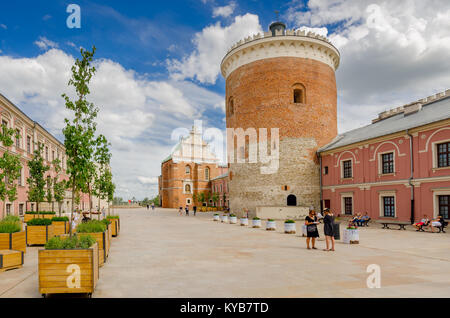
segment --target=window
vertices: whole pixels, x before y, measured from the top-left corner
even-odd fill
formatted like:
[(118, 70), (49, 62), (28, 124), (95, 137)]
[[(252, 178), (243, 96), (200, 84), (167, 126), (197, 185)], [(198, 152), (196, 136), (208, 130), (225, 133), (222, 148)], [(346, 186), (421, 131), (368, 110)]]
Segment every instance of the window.
[(31, 153), (31, 137), (29, 136), (27, 136), (27, 152), (30, 153)]
[(21, 169), (20, 169), (19, 173), (18, 184), (19, 186), (23, 186), (22, 179), (23, 168)]
[(34, 211), (34, 203), (31, 203), (31, 211)]
[(383, 197), (383, 216), (386, 217), (395, 217), (395, 197), (393, 196), (385, 196), (387, 197)]
[(353, 214), (352, 197), (344, 197), (344, 211), (345, 215), (351, 215)]
[(385, 174), (394, 173), (394, 157), (393, 153), (387, 153), (381, 155), (382, 163), (382, 174)]
[(233, 115), (234, 113), (234, 101), (232, 97), (230, 97), (229, 100), (228, 105), (228, 109), (229, 115)]
[(450, 167), (450, 142), (446, 142), (446, 143), (439, 144), (437, 145), (438, 155), (438, 167)]
[(56, 160), (55, 159), (55, 151), (52, 150), (52, 161)]
[(295, 195), (291, 194), (292, 195), (288, 195), (287, 200), (287, 206), (297, 206), (297, 200)]
[(328, 175), (328, 166), (325, 166), (324, 169), (324, 175)]
[(449, 219), (450, 218), (449, 214), (450, 208), (450, 195), (440, 195), (438, 196), (439, 208), (439, 215), (442, 215), (445, 219)]
[(9, 216), (11, 213), (11, 204), (6, 204), (6, 214)]
[(49, 160), (48, 147), (45, 147), (45, 157), (47, 161)]
[(15, 142), (15, 146), (18, 148), (20, 148), (20, 131), (18, 128), (16, 131)]
[(19, 215), (22, 216), (23, 216), (24, 212), (24, 204), (19, 204)]
[(205, 180), (208, 180), (209, 182), (210, 176), (210, 172), (209, 168), (205, 168)]
[(343, 161), (343, 178), (352, 178), (352, 161), (350, 160), (345, 160), (347, 161)]
[(293, 85), (293, 102), (296, 103), (306, 103), (306, 91), (304, 86), (303, 85), (303, 84), (298, 83)]
[(190, 174), (190, 166), (186, 166), (185, 170), (186, 174)]
[(223, 188), (221, 183), (220, 188), (220, 192), (223, 192)]
[(186, 186), (185, 184), (185, 191), (186, 193), (190, 193), (191, 191), (191, 187), (188, 183)]

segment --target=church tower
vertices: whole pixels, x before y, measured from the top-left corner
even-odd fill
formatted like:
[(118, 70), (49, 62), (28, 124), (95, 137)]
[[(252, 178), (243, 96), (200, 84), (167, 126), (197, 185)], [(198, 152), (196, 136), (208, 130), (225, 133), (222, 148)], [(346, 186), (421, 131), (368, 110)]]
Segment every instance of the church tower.
[[(251, 164), (248, 159), (248, 149), (252, 149), (252, 139), (247, 135), (244, 150), (238, 148), (239, 142), (234, 142), (235, 158), (240, 151), (247, 159), (246, 163), (229, 162), (229, 177), (230, 205), (231, 211), (239, 213), (246, 207), (254, 216), (259, 207), (285, 207), (294, 206), (306, 209), (313, 205), (317, 210), (320, 205), (320, 170), (316, 152), (318, 148), (332, 141), (337, 135), (337, 94), (335, 73), (340, 61), (340, 54), (327, 38), (310, 32), (287, 30), (283, 22), (275, 22), (270, 25), (269, 31), (246, 38), (233, 45), (223, 59), (221, 65), (221, 71), (226, 81), (226, 126), (235, 130), (241, 128), (245, 131), (256, 130), (258, 141), (260, 137), (260, 128), (267, 128), (270, 143), (271, 128), (279, 128), (279, 148), (275, 149), (271, 143), (269, 153), (279, 151), (279, 165), (276, 171), (268, 174), (261, 173), (261, 167), (265, 165), (259, 161)], [(268, 216), (260, 213), (261, 218)]]

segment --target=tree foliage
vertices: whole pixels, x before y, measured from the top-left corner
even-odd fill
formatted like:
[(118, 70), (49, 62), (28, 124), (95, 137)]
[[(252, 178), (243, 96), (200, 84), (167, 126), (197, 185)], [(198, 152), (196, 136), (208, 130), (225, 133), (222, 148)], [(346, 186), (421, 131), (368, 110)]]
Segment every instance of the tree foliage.
[(45, 190), (46, 180), (44, 176), (46, 172), (51, 168), (44, 164), (44, 160), (42, 156), (42, 151), (43, 147), (42, 144), (38, 143), (38, 147), (34, 150), (33, 154), (33, 158), (28, 162), (29, 172), (29, 177), (27, 178), (27, 182), (29, 186), (28, 195), (28, 200), (32, 202), (36, 202), (37, 210), (39, 213), (39, 205), (44, 199), (46, 194)]

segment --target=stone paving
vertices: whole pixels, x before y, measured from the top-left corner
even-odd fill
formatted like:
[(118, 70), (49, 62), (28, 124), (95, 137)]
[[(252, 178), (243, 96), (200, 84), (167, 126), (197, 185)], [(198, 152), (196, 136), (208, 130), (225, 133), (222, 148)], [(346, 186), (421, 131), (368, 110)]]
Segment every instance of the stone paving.
[[(325, 243), (322, 237), (317, 243), (318, 250), (307, 250), (300, 229), (302, 222), (297, 222), (297, 235), (284, 234), (281, 220), (277, 225), (278, 230), (274, 232), (231, 224), (224, 224), (212, 221), (212, 213), (198, 213), (196, 217), (179, 216), (177, 210), (165, 209), (148, 210), (142, 209), (119, 210), (122, 228), (119, 238), (113, 238), (109, 259), (100, 270), (100, 279), (93, 297), (450, 297), (450, 234), (419, 233), (414, 231), (382, 230), (381, 226), (374, 224), (370, 227), (360, 229), (360, 245), (348, 245), (337, 241), (336, 252), (324, 252)], [(39, 297), (37, 267), (37, 247), (28, 248), (24, 268), (0, 273), (0, 297)], [(366, 280), (369, 275), (366, 271), (369, 264), (378, 264), (381, 268), (381, 289), (367, 289)], [(319, 232), (324, 233), (320, 225)]]

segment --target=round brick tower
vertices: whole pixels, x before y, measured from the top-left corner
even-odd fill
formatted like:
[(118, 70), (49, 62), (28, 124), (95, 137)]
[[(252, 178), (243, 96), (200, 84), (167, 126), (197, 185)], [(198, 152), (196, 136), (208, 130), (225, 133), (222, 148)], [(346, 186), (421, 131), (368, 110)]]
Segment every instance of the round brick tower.
[[(221, 71), (226, 81), (226, 116), (227, 130), (242, 128), (247, 134), (244, 147), (240, 147), (236, 137), (228, 137), (228, 156), (234, 147), (234, 160), (229, 160), (230, 171), (229, 176), (230, 206), (232, 212), (240, 213), (245, 207), (254, 215), (258, 207), (279, 207), (294, 206), (306, 208), (312, 206), (317, 209), (320, 204), (320, 183), (319, 166), (316, 154), (318, 148), (332, 141), (337, 136), (337, 96), (335, 72), (339, 65), (340, 57), (338, 50), (324, 37), (309, 32), (289, 30), (280, 21), (270, 24), (270, 32), (254, 35), (238, 42), (228, 52), (221, 62)], [(269, 165), (261, 162), (254, 140), (250, 137), (252, 131), (256, 131), (258, 141), (261, 137), (260, 128), (266, 128), (270, 147), (269, 154), (279, 153), (278, 168), (269, 173), (260, 168)], [(270, 142), (271, 136), (276, 134), (273, 128), (278, 128), (279, 144)], [(258, 153), (257, 162), (252, 161), (248, 149)], [(239, 152), (245, 162), (238, 163)]]

